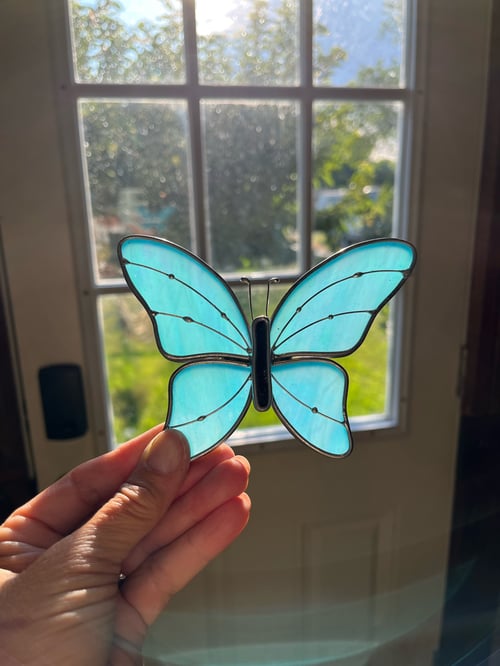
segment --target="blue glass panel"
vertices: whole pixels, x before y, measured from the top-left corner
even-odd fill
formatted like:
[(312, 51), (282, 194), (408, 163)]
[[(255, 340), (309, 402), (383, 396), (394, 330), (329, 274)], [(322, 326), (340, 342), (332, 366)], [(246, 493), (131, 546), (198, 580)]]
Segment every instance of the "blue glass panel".
[(292, 361), (275, 365), (272, 370), (273, 405), (280, 418), (288, 429), (308, 445), (325, 453), (336, 456), (346, 455), (351, 450), (351, 438), (347, 420), (345, 405), (348, 379), (345, 371), (331, 360), (310, 359), (301, 361)]
[(397, 290), (408, 276), (415, 262), (415, 250), (407, 243), (394, 239), (382, 239), (359, 244), (346, 249), (321, 263), (295, 283), (276, 309), (271, 325), (271, 345), (275, 354), (310, 353), (320, 353), (332, 356), (349, 354), (361, 344), (375, 315)]
[(197, 356), (203, 354), (248, 355), (250, 342), (247, 324), (239, 303), (226, 283), (207, 265), (189, 252), (166, 241), (154, 238), (137, 236), (124, 239), (120, 244), (119, 253), (124, 273), (131, 288), (144, 305), (152, 319), (158, 344), (163, 353), (170, 358)]
[(192, 458), (209, 450), (228, 437), (237, 426), (248, 408), (250, 400), (251, 372), (248, 366), (226, 363), (193, 363), (182, 366), (173, 376), (169, 387), (170, 397), (166, 426), (182, 431), (190, 443)]

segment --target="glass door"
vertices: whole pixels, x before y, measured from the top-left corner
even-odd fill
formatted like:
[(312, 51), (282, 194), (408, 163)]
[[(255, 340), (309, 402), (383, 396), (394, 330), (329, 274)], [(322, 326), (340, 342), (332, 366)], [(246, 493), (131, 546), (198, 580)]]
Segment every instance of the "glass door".
[[(292, 41), (299, 57), (277, 48), (278, 66), (270, 71), (248, 47), (249, 68), (219, 59), (223, 19), (203, 24), (192, 1), (182, 8), (182, 33), (199, 55), (196, 61), (177, 40), (180, 22), (169, 21), (168, 45), (157, 36), (157, 62), (143, 62), (135, 81), (116, 68), (117, 82), (103, 76), (107, 61), (133, 49), (117, 22), (99, 25), (97, 11), (122, 11), (126, 3), (82, 1), (79, 6), (87, 20), (86, 45), (106, 28), (117, 36), (102, 54), (89, 52), (89, 73), (102, 78), (96, 82), (69, 78), (75, 55), (65, 37), (77, 4), (45, 0), (25, 9), (14, 1), (1, 4), (0, 32), (9, 56), (0, 63), (5, 87), (0, 119), (4, 130), (2, 239), (19, 360), (18, 375), (23, 389), (35, 469), (43, 486), (81, 460), (103, 450), (145, 423), (142, 417), (163, 420), (168, 369), (154, 347), (145, 318), (125, 289), (113, 257), (113, 236), (136, 230), (158, 233), (177, 229), (175, 241), (187, 244), (231, 279), (243, 270), (259, 275), (277, 271), (286, 283), (339, 244), (359, 239), (358, 232), (407, 233), (420, 252), (416, 273), (405, 289), (403, 308), (387, 314), (397, 334), (365, 341), (368, 357), (351, 369), (352, 415), (359, 418), (352, 456), (342, 461), (327, 459), (283, 437), (273, 423), (249, 423), (258, 436), (243, 441), (253, 467), (251, 524), (240, 540), (174, 601), (150, 633), (148, 655), (173, 664), (402, 664), (408, 652), (417, 664), (430, 664), (438, 641), (446, 570), (459, 409), (456, 387), (465, 330), (482, 138), (489, 27), (489, 4), (451, 1), (408, 4), (403, 13), (405, 49), (395, 76), (388, 77), (357, 43), (358, 67), (346, 73), (346, 46), (337, 35), (345, 16), (338, 14), (333, 28), (314, 28), (341, 3), (285, 3), (294, 29), (281, 18), (267, 25)], [(55, 441), (46, 435), (38, 378), (40, 367), (68, 362), (82, 367), (89, 428), (79, 438)], [(378, 20), (372, 2), (356, 3), (355, 27)], [(177, 80), (166, 83), (163, 74), (172, 48), (179, 54)], [(176, 17), (180, 6), (164, 1), (139, 6)], [(324, 81), (317, 72), (324, 55), (340, 78)], [(126, 21), (147, 31), (145, 51), (154, 35), (137, 10)], [(252, 216), (260, 239), (252, 255), (252, 234), (245, 234), (244, 220)], [(251, 203), (262, 198), (272, 214), (261, 220)], [(250, 78), (231, 85), (223, 82), (235, 67)], [(123, 354), (136, 357), (135, 365), (123, 366)], [(401, 3), (384, 3), (396, 16)], [(270, 84), (265, 78), (278, 73), (284, 78)], [(374, 387), (377, 400), (362, 404)], [(242, 198), (246, 186), (259, 196)], [(336, 49), (324, 52), (325, 37)]]

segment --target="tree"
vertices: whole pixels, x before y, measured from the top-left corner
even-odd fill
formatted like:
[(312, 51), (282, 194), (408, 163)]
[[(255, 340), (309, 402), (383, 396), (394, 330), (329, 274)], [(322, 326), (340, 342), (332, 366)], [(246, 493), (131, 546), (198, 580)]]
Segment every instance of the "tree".
[(108, 83), (122, 81), (128, 68), (131, 36), (120, 19), (121, 4), (116, 0), (96, 0), (92, 6), (72, 2), (71, 9), (72, 21), (76, 44), (75, 54), (76, 58), (76, 76), (78, 81)]
[(360, 240), (390, 235), (392, 226), (394, 174), (394, 164), (386, 159), (377, 158), (377, 151), (383, 143), (394, 137), (397, 126), (397, 113), (392, 105), (360, 103), (342, 103), (338, 104), (320, 104), (315, 115), (314, 166), (313, 181), (315, 190), (320, 191), (324, 188), (331, 188), (338, 194), (334, 199), (340, 200), (315, 212), (315, 228), (324, 234), (324, 241), (329, 251)]
[(296, 155), (295, 151), (296, 119), (295, 105), (290, 103), (232, 104), (216, 103), (205, 106), (206, 166), (209, 217), (213, 251), (213, 263), (219, 270), (258, 269), (271, 269), (288, 265), (296, 258), (289, 239), (296, 227)]

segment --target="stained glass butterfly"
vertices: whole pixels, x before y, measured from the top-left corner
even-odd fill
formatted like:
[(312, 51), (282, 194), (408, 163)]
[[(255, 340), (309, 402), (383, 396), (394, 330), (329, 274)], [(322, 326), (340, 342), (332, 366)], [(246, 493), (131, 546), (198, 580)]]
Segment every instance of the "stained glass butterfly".
[(193, 458), (205, 453), (227, 438), (238, 426), (253, 400), (256, 410), (266, 411), (271, 405), (282, 422), (295, 437), (318, 451), (331, 456), (345, 456), (353, 448), (346, 410), (348, 376), (344, 369), (330, 359), (351, 354), (363, 341), (376, 315), (407, 279), (417, 261), (413, 245), (397, 239), (381, 239), (359, 243), (334, 254), (303, 275), (285, 294), (271, 317), (257, 316), (249, 326), (239, 302), (227, 283), (208, 265), (190, 252), (166, 240), (144, 236), (130, 236), (119, 241), (118, 254), (127, 283), (146, 309), (152, 321), (158, 348), (167, 359), (184, 363), (170, 378), (168, 409), (165, 427), (182, 431), (189, 440)]

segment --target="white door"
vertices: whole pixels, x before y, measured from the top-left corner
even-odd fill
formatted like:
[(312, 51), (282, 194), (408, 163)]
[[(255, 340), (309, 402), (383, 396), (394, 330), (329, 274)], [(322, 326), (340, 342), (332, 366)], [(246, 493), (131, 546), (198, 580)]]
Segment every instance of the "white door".
[[(416, 37), (415, 88), (401, 95), (400, 103), (412, 99), (412, 115), (404, 125), (411, 151), (403, 153), (406, 201), (397, 205), (408, 211), (409, 237), (419, 250), (417, 270), (405, 289), (404, 327), (400, 338), (397, 423), (392, 427), (356, 431), (354, 453), (343, 461), (330, 460), (289, 442), (279, 445), (254, 444), (247, 450), (253, 467), (251, 524), (238, 542), (174, 601), (151, 633), (148, 651), (174, 664), (430, 664), (438, 639), (446, 569), (459, 407), (457, 388), (461, 350), (464, 341), (480, 166), (491, 3), (485, 0), (433, 0), (412, 5), (411, 27)], [(106, 449), (110, 441), (105, 406), (104, 370), (97, 365), (95, 333), (98, 327), (92, 284), (81, 276), (90, 275), (86, 217), (74, 194), (80, 190), (81, 164), (70, 137), (74, 131), (76, 107), (63, 74), (66, 66), (55, 36), (66, 28), (60, 0), (32, 3), (4, 0), (0, 8), (1, 78), (0, 126), (2, 134), (0, 223), (4, 273), (10, 297), (11, 323), (35, 469), (40, 485), (46, 485), (80, 461)], [(89, 427), (86, 433), (73, 439), (49, 439), (45, 429), (38, 374), (40, 367), (71, 363), (82, 367)], [(142, 204), (132, 185), (120, 203), (124, 211)], [(194, 211), (202, 214), (204, 183), (194, 182)], [(193, 115), (187, 117), (194, 145), (201, 141)], [(113, 275), (106, 286), (110, 294), (119, 293)], [(303, 2), (302, 13), (307, 15), (311, 3)], [(310, 194), (300, 193), (303, 201), (312, 203)]]

